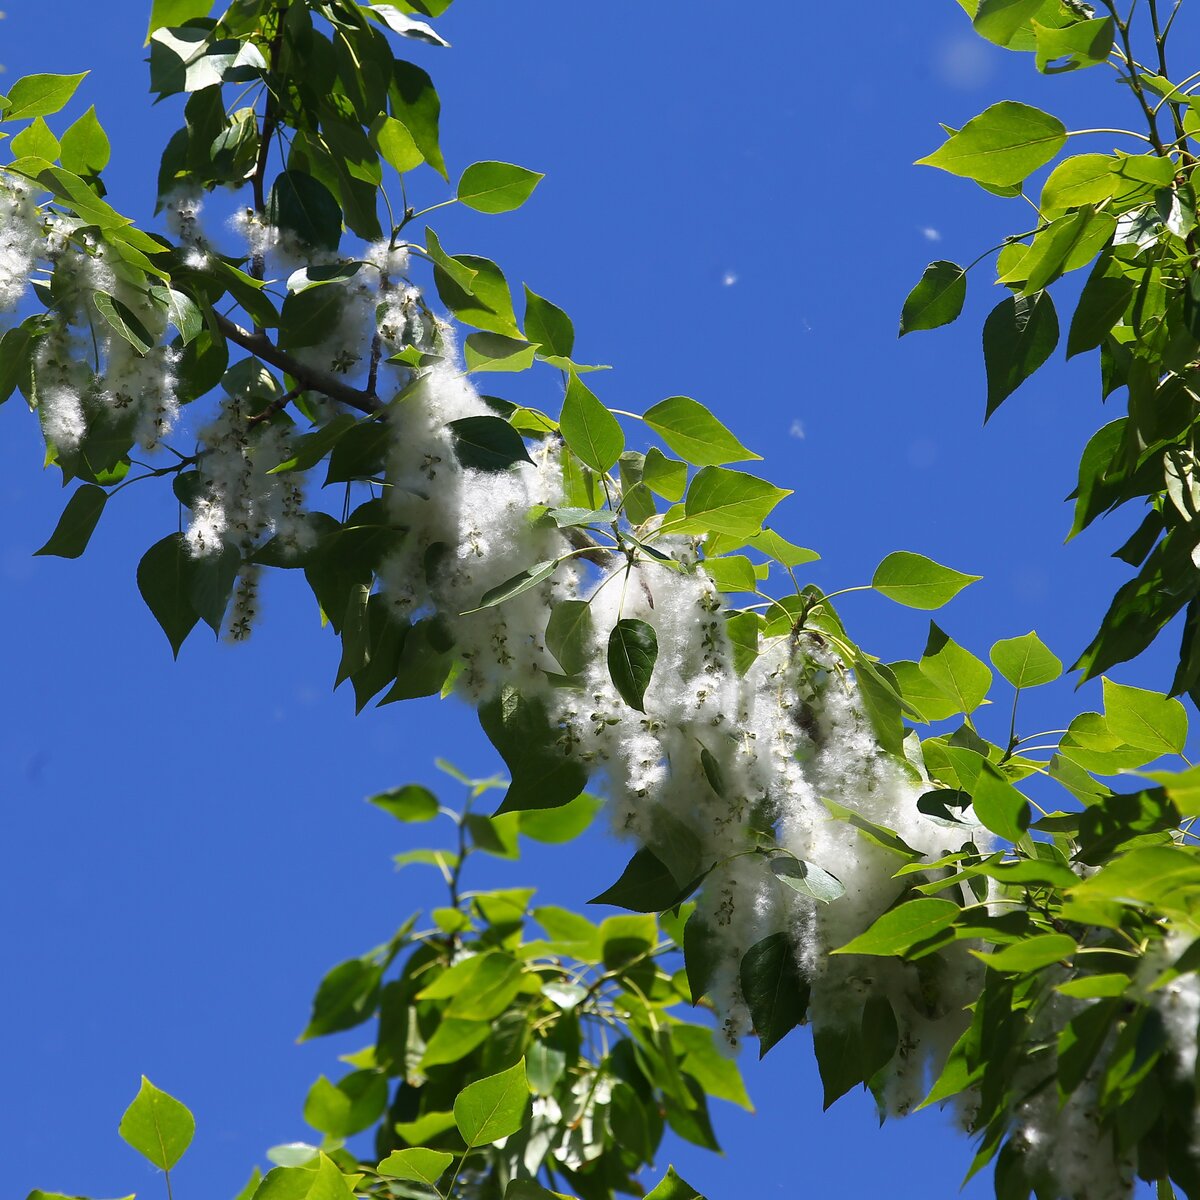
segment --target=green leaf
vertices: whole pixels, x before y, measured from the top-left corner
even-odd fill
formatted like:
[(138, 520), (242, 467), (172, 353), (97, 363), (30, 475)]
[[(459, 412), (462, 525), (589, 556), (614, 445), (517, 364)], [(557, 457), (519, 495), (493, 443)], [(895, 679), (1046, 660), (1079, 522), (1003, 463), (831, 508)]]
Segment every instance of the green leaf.
[(1003, 187), (1020, 183), (1032, 172), (1051, 160), (1067, 141), (1066, 127), (1056, 118), (1034, 107), (1011, 101), (1004, 101), (990, 107), (951, 136), (937, 151), (917, 161), (918, 165), (930, 165), (983, 184)]
[(500, 372), (519, 372), (529, 369), (533, 364), (537, 347), (526, 341), (491, 332), (476, 332), (467, 336), (464, 345), (464, 355), (467, 371), (471, 373)]
[(706, 1200), (703, 1196), (677, 1174), (673, 1167), (668, 1167), (667, 1174), (651, 1192), (647, 1194), (645, 1200)]
[(431, 228), (426, 227), (426, 249), (431, 260), (464, 294), (469, 295), (478, 272), (444, 251), (436, 234)]
[(440, 100), (427, 72), (407, 62), (395, 60), (393, 64), (393, 79), (389, 94), (393, 116), (404, 124), (427, 163), (445, 178), (449, 178), (439, 144)]
[(28, 127), (13, 137), (9, 147), (14, 156), (33, 156), (53, 162), (59, 158), (61, 148), (58, 140), (51, 131), (42, 117), (37, 117)]
[(1056, 311), (1048, 292), (1040, 292), (1027, 296), (1010, 296), (995, 307), (984, 323), (983, 344), (988, 384), (986, 418), (1050, 357), (1059, 340), (1059, 326)]
[(544, 704), (535, 696), (523, 696), (519, 689), (510, 685), (502, 689), (501, 694), (478, 709), (480, 722), (489, 739), (504, 759), (512, 780), (498, 812), (559, 807), (574, 799), (583, 791), (587, 781), (587, 769), (576, 759), (567, 757), (559, 741), (559, 731), (550, 723)]
[(303, 1041), (352, 1028), (368, 1020), (374, 1013), (378, 1003), (383, 967), (369, 959), (355, 958), (339, 964), (330, 970), (322, 980), (314, 999), (310, 1019), (299, 1040)]
[(970, 575), (945, 567), (922, 555), (904, 551), (890, 553), (880, 564), (874, 574), (871, 587), (885, 596), (909, 607), (926, 610), (936, 609), (944, 605), (969, 584), (978, 580), (981, 576)]
[(59, 111), (67, 104), (88, 72), (75, 75), (35, 74), (18, 79), (8, 91), (8, 108), (4, 116), (5, 121), (25, 120), (50, 115)]
[(970, 714), (982, 703), (991, 684), (992, 673), (984, 663), (947, 636), (935, 623), (931, 622), (929, 635), (924, 653), (919, 665), (922, 673), (947, 696), (953, 697), (958, 705), (957, 711)]
[(915, 331), (934, 329), (953, 322), (961, 313), (966, 298), (966, 271), (956, 263), (940, 259), (929, 265), (905, 301), (900, 320), (899, 337)]
[[(459, 255), (452, 260), (472, 273), (468, 292), (460, 282), (460, 271), (449, 272), (440, 263), (435, 267), (434, 280), (440, 298), (459, 320), (480, 329), (514, 338), (521, 338), (521, 332), (516, 322), (511, 295), (506, 278), (495, 262), (479, 256)], [(427, 243), (432, 241), (427, 229)]]
[(681, 888), (669, 869), (651, 850), (644, 848), (637, 851), (626, 867), (621, 876), (613, 885), (589, 901), (594, 904), (607, 904), (641, 913), (655, 913), (664, 911), (681, 902), (692, 891), (691, 887)]
[(192, 1141), (195, 1130), (195, 1123), (191, 1112), (178, 1100), (155, 1086), (143, 1075), (138, 1093), (123, 1115), (118, 1130), (121, 1137), (155, 1166), (168, 1171), (176, 1165)]
[(784, 853), (772, 857), (768, 866), (776, 878), (797, 892), (823, 903), (830, 903), (844, 895), (846, 890), (843, 884), (833, 875), (814, 864), (801, 860), (790, 854)]
[[(458, 1062), (485, 1042), (492, 1032), (490, 1021), (480, 1021), (451, 1017), (443, 1017), (436, 1030), (426, 1044), (420, 1059), (420, 1069), (424, 1071), (431, 1067)], [(449, 910), (454, 913), (466, 920), (459, 910)]]
[(92, 484), (84, 484), (73, 493), (50, 539), (34, 555), (50, 555), (68, 558), (77, 558), (83, 553), (104, 509), (108, 496), (102, 488)]
[(388, 1083), (385, 1075), (376, 1071), (363, 1070), (354, 1072), (335, 1085), (323, 1075), (319, 1076), (308, 1092), (304, 1106), (304, 1118), (313, 1128), (331, 1137), (346, 1138), (369, 1128), (382, 1116), (388, 1101)]
[[(284, 299), (279, 320), (279, 344), (282, 349), (293, 350), (316, 346), (326, 341), (332, 330), (338, 329), (346, 301), (343, 290), (335, 287), (321, 287), (288, 294)], [(339, 421), (354, 422), (352, 414), (341, 412), (329, 424)]]
[(1042, 190), (1040, 207), (1046, 218), (1053, 219), (1063, 215), (1070, 209), (1103, 202), (1115, 193), (1120, 181), (1112, 169), (1116, 161), (1111, 155), (1091, 153), (1069, 157), (1057, 165), (1047, 178)]
[(946, 900), (931, 898), (922, 898), (909, 901), (885, 913), (874, 922), (870, 928), (843, 946), (831, 952), (835, 954), (858, 954), (878, 956), (900, 956), (935, 937), (953, 924), (960, 911), (958, 905)]
[(121, 301), (105, 292), (93, 292), (93, 301), (97, 310), (113, 330), (141, 354), (147, 353), (153, 346), (156, 340), (136, 315)]
[(268, 198), (267, 219), (271, 225), (280, 227), (294, 235), (303, 245), (330, 251), (337, 251), (342, 231), (342, 209), (333, 195), (325, 185), (308, 173), (295, 169), (282, 171), (275, 179)]
[(487, 472), (503, 471), (519, 462), (532, 462), (522, 437), (509, 422), (499, 417), (483, 416), (472, 416), (448, 422), (448, 426), (454, 439), (455, 452), (462, 466)]
[(973, 955), (992, 969), (1004, 972), (1025, 973), (1036, 971), (1074, 955), (1078, 948), (1076, 941), (1067, 934), (1050, 933), (1036, 935), (1010, 945), (997, 952), (989, 954), (973, 951)]
[(1025, 797), (988, 761), (983, 761), (979, 774), (972, 789), (972, 802), (976, 816), (988, 829), (1011, 842), (1018, 841), (1030, 824), (1029, 806)]
[(181, 346), (187, 346), (204, 330), (204, 318), (198, 305), (187, 295), (171, 288), (163, 287), (155, 287), (151, 289), (152, 296), (163, 306), (169, 324), (174, 326), (178, 332)]
[(468, 166), (460, 178), (457, 189), (457, 199), (468, 207), (484, 213), (493, 214), (511, 211), (521, 207), (530, 196), (544, 175), (510, 163), (494, 161), (482, 161)]
[(609, 673), (615, 688), (627, 705), (644, 713), (644, 694), (650, 682), (658, 654), (657, 634), (651, 625), (641, 620), (625, 618), (618, 621), (609, 637), (607, 655)]
[(569, 358), (574, 348), (574, 328), (570, 318), (562, 309), (535, 293), (526, 285), (524, 289), (526, 302), (524, 329), (527, 339), (540, 345), (542, 354)]
[(241, 554), (237, 547), (226, 545), (217, 552), (191, 559), (188, 598), (194, 611), (216, 634), (220, 633), (229, 599), (235, 585), (241, 563)]
[(555, 573), (561, 561), (556, 559), (534, 564), (484, 593), (477, 607), (467, 611), (465, 615), (496, 606), (550, 579)]
[(425, 1183), (433, 1188), (455, 1157), (450, 1153), (424, 1148), (411, 1148), (393, 1151), (377, 1167), (379, 1174), (404, 1180)]
[(65, 131), (61, 140), (61, 164), (69, 171), (80, 176), (98, 175), (109, 162), (111, 151), (109, 140), (96, 115), (93, 105)]
[(711, 532), (725, 534), (735, 538), (749, 539), (760, 532), (766, 517), (782, 499), (791, 494), (790, 490), (780, 489), (752, 475), (715, 466), (705, 466), (692, 480), (684, 501), (684, 518), (668, 528), (672, 532), (702, 533)]
[(570, 372), (559, 424), (563, 436), (572, 452), (589, 467), (601, 473), (609, 471), (617, 462), (625, 446), (624, 436), (618, 421), (582, 382), (575, 373)]
[(424, 162), (424, 157), (408, 129), (403, 123), (381, 113), (372, 124), (370, 130), (370, 137), (372, 144), (388, 164), (401, 174), (413, 169)]
[(182, 533), (167, 536), (153, 545), (142, 558), (137, 569), (137, 584), (143, 599), (167, 636), (176, 658), (183, 642), (199, 619), (190, 600), (192, 561), (187, 553)]
[(1046, 74), (1055, 74), (1104, 63), (1113, 48), (1115, 25), (1112, 15), (1083, 21), (1060, 28), (1044, 26), (1035, 21), (1032, 25), (1036, 40), (1036, 70)]
[(1015, 687), (1022, 688), (1039, 686), (1053, 682), (1062, 675), (1062, 664), (1033, 631), (1019, 637), (999, 640), (991, 647), (990, 656), (992, 663), (1004, 678)]
[(434, 819), (438, 814), (440, 807), (436, 796), (426, 788), (417, 784), (411, 784), (374, 795), (367, 801), (405, 823), (425, 822)]
[(974, 30), (982, 37), (1000, 46), (1009, 47), (1019, 32), (1027, 27), (1031, 18), (1045, 6), (1045, 0), (980, 0), (973, 19)]
[(1105, 716), (1109, 731), (1122, 741), (1132, 746), (1153, 750), (1158, 754), (1181, 754), (1187, 738), (1188, 720), (1185, 708), (1179, 701), (1159, 693), (1114, 683), (1107, 678), (1102, 678)]
[(774, 933), (754, 944), (743, 956), (740, 966), (741, 988), (760, 1042), (760, 1059), (785, 1035), (804, 1020), (808, 1008), (809, 988), (799, 972), (791, 939), (784, 933)]
[(483, 1146), (512, 1135), (520, 1128), (531, 1096), (526, 1074), (525, 1059), (521, 1059), (508, 1070), (470, 1084), (455, 1099), (453, 1108), (455, 1120), (460, 1133), (469, 1147)]
[(564, 805), (553, 809), (525, 810), (520, 813), (519, 832), (537, 841), (558, 845), (572, 840), (587, 830), (604, 803), (597, 797), (584, 793)]
[(645, 423), (660, 436), (673, 451), (686, 461), (698, 466), (720, 466), (732, 462), (761, 459), (760, 455), (748, 450), (705, 406), (687, 396), (674, 396), (654, 405), (644, 416)]
[(1069, 328), (1066, 352), (1067, 359), (1100, 346), (1123, 316), (1135, 291), (1135, 282), (1126, 275), (1121, 263), (1109, 252), (1099, 257), (1082, 291)]
[(574, 675), (584, 670), (590, 660), (590, 649), (592, 638), (592, 622), (590, 605), (587, 601), (565, 600), (556, 604), (552, 610), (545, 634), (546, 646), (566, 675)]
[(180, 26), (193, 19), (206, 17), (212, 8), (211, 0), (153, 0), (152, 8), (147, 37), (157, 29), (170, 26)]
[(654, 446), (646, 452), (642, 466), (642, 480), (647, 487), (668, 501), (675, 502), (681, 501), (686, 490), (688, 470), (685, 463), (668, 458)]

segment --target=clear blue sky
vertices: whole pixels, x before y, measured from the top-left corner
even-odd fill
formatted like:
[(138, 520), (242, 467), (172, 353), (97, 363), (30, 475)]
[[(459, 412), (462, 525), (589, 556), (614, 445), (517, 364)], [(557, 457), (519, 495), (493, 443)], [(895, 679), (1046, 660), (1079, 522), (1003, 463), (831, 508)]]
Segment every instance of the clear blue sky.
[[(909, 548), (986, 577), (942, 615), (950, 633), (982, 655), (991, 641), (1035, 628), (1065, 658), (1079, 651), (1126, 569), (1106, 556), (1123, 538), (1116, 521), (1064, 548), (1069, 493), (1083, 442), (1102, 421), (1094, 362), (1059, 363), (1018, 392), (984, 430), (980, 321), (999, 297), (981, 273), (959, 326), (896, 342), (898, 308), (929, 259), (967, 260), (1028, 221), (1015, 205), (911, 162), (940, 142), (939, 119), (955, 126), (1001, 97), (1042, 104), (1077, 126), (1120, 124), (1125, 98), (1109, 73), (1045, 81), (1029, 61), (977, 43), (954, 0), (922, 4), (614, 5), (459, 1), (441, 24), (454, 50), (416, 49), (443, 93), (443, 145), (453, 170), (481, 157), (513, 160), (548, 173), (532, 203), (509, 218), (449, 212), (437, 227), (451, 250), (484, 252), (572, 313), (582, 359), (615, 365), (599, 387), (609, 405), (640, 410), (673, 393), (699, 397), (766, 457), (765, 474), (797, 493), (780, 511), (780, 532), (824, 553), (811, 578), (829, 589), (862, 582), (890, 549)], [(110, 507), (83, 561), (32, 558), (66, 501), (55, 472), (43, 472), (35, 423), (17, 398), (0, 410), (0, 653), (7, 697), (0, 735), (4, 984), (0, 992), (7, 1098), (0, 1148), (0, 1194), (17, 1197), (36, 1185), (73, 1194), (162, 1196), (161, 1185), (115, 1134), (142, 1071), (194, 1108), (199, 1136), (175, 1176), (178, 1200), (230, 1197), (269, 1145), (310, 1135), (299, 1114), (308, 1084), (360, 1038), (295, 1046), (315, 983), (331, 964), (372, 947), (427, 898), (420, 875), (394, 875), (390, 855), (412, 845), (411, 833), (362, 803), (364, 795), (412, 779), (437, 782), (436, 753), (482, 775), (499, 766), (469, 711), (457, 702), (402, 704), (354, 717), (348, 692), (331, 693), (338, 650), (300, 584), (272, 579), (262, 628), (241, 648), (194, 634), (176, 664), (134, 587), (139, 554), (176, 525), (173, 501), (127, 491)], [(872, 1104), (857, 1094), (823, 1116), (809, 1039), (796, 1033), (761, 1064), (744, 1061), (756, 1115), (718, 1106), (724, 1160), (685, 1146), (663, 1151), (712, 1200), (837, 1195), (917, 1200), (954, 1195), (971, 1151), (938, 1113), (877, 1129)], [(150, 108), (141, 45), (147, 3), (13, 0), (0, 31), (0, 58), (9, 73), (92, 70), (72, 111), (94, 102), (114, 141), (110, 199), (146, 223), (160, 148), (180, 120), (177, 100)], [(576, 851), (534, 853), (522, 867), (485, 863), (484, 881), (539, 884), (545, 897), (576, 907), (613, 880), (629, 851), (602, 833)], [(918, 655), (925, 621), (878, 598), (850, 596), (842, 611), (862, 641), (888, 659)], [(1055, 727), (1074, 700), (1068, 686), (1028, 709), (1032, 728)], [(1118, 675), (1125, 683), (1167, 684), (1163, 654)]]

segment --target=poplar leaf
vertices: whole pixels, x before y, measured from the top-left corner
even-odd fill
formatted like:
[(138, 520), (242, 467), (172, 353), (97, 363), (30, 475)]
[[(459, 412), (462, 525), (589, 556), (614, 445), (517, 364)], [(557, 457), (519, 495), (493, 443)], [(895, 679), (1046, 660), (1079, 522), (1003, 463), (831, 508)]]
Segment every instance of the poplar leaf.
[(609, 637), (607, 657), (610, 676), (617, 691), (629, 706), (644, 713), (644, 695), (652, 676), (658, 653), (657, 636), (652, 626), (638, 619), (620, 619), (614, 627)]
[(740, 966), (741, 987), (760, 1043), (760, 1059), (785, 1035), (803, 1020), (808, 1009), (809, 987), (799, 973), (794, 946), (786, 933), (774, 933), (756, 943), (743, 956)]
[(460, 202), (477, 211), (494, 214), (515, 210), (525, 203), (545, 175), (511, 163), (492, 161), (473, 163), (464, 170), (458, 184), (456, 196)]
[(586, 465), (599, 472), (607, 472), (616, 464), (624, 448), (624, 436), (617, 420), (572, 371), (569, 378), (559, 424), (563, 436), (572, 452)]
[(163, 1170), (169, 1170), (175, 1166), (192, 1141), (196, 1125), (191, 1112), (178, 1100), (157, 1088), (143, 1075), (138, 1093), (123, 1115), (118, 1130), (121, 1137), (155, 1166)]
[(102, 514), (108, 497), (103, 488), (90, 484), (84, 484), (73, 493), (50, 539), (34, 555), (51, 555), (66, 558), (77, 558), (83, 553)]
[(675, 396), (656, 404), (644, 414), (645, 423), (658, 434), (677, 455), (696, 466), (718, 466), (733, 462), (760, 459), (759, 455), (747, 449), (705, 406), (686, 396)]
[(983, 345), (988, 386), (985, 420), (1031, 375), (1047, 361), (1059, 341), (1059, 326), (1056, 311), (1048, 292), (1039, 292), (1026, 296), (1010, 296), (995, 307), (986, 320), (983, 329)]
[(990, 655), (993, 664), (1005, 679), (1015, 687), (1022, 688), (1038, 686), (1052, 682), (1062, 675), (1062, 664), (1033, 631), (1019, 637), (997, 641), (991, 648)]
[(930, 165), (984, 184), (1002, 187), (1021, 183), (1032, 172), (1051, 160), (1067, 141), (1067, 130), (1060, 120), (1037, 108), (1012, 101), (1001, 101), (969, 121), (933, 153), (917, 161), (917, 165)]
[(950, 901), (933, 898), (920, 898), (905, 903), (885, 913), (874, 922), (870, 928), (843, 946), (831, 952), (835, 954), (858, 954), (878, 956), (898, 956), (937, 936), (954, 922), (960, 910), (958, 906)]
[(922, 330), (930, 330), (952, 323), (962, 312), (966, 295), (966, 272), (960, 265), (947, 260), (939, 260), (927, 266), (920, 280), (907, 297), (901, 314), (899, 336)]
[(890, 554), (880, 563), (874, 574), (871, 587), (885, 596), (909, 607), (926, 610), (937, 609), (945, 604), (972, 582), (979, 580), (981, 576), (969, 575), (941, 565), (922, 555), (905, 551), (898, 551)]
[(527, 1081), (525, 1059), (521, 1058), (515, 1065), (506, 1071), (472, 1083), (460, 1092), (453, 1104), (454, 1118), (459, 1131), (469, 1147), (482, 1146), (512, 1135), (520, 1129), (530, 1098), (530, 1089)]

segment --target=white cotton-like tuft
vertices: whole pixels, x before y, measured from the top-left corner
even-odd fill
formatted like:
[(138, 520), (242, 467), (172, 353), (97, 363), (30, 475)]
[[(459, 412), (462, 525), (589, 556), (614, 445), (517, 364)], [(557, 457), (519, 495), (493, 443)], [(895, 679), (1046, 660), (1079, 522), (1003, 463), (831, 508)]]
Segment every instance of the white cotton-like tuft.
[(34, 205), (30, 191), (22, 184), (8, 176), (0, 176), (0, 313), (8, 312), (16, 307), (27, 289), (30, 273), (37, 259), (45, 253), (45, 240), (40, 212)]

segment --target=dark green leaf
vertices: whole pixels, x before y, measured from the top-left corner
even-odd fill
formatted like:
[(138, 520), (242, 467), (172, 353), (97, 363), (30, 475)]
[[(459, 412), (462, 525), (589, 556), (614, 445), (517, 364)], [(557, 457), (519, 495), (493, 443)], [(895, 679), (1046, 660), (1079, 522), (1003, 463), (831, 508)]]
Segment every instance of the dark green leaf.
[(1059, 327), (1055, 309), (1048, 293), (1041, 292), (1028, 296), (1011, 296), (995, 307), (984, 323), (983, 344), (988, 383), (986, 417), (990, 417), (997, 407), (1046, 361), (1058, 343)]
[(648, 913), (665, 911), (685, 899), (692, 889), (682, 889), (666, 865), (651, 850), (643, 848), (635, 853), (619, 879), (610, 888), (593, 898), (588, 903), (613, 905), (636, 912)]
[(367, 959), (355, 958), (342, 963), (331, 969), (321, 982), (314, 1000), (308, 1025), (300, 1037), (301, 1041), (352, 1028), (366, 1021), (374, 1014), (379, 1000), (382, 966)]
[(794, 946), (786, 933), (774, 933), (756, 943), (743, 956), (740, 967), (741, 986), (760, 1044), (760, 1059), (784, 1036), (804, 1019), (808, 1008), (809, 988), (798, 969)]
[(479, 718), (485, 732), (508, 766), (512, 781), (498, 812), (558, 807), (571, 801), (583, 791), (587, 781), (587, 770), (578, 760), (567, 757), (560, 743), (558, 730), (550, 724), (544, 705), (535, 697), (524, 697), (516, 687), (508, 686), (494, 699), (480, 706)]
[(142, 597), (167, 636), (176, 657), (183, 642), (199, 619), (190, 600), (192, 565), (181, 534), (172, 534), (155, 543), (141, 559), (137, 572), (137, 583)]
[(60, 556), (66, 558), (77, 558), (83, 553), (104, 509), (108, 497), (103, 488), (90, 484), (84, 484), (73, 493), (51, 537), (35, 554)]
[(618, 693), (631, 708), (644, 713), (644, 696), (651, 679), (658, 653), (657, 636), (652, 626), (638, 619), (620, 619), (614, 627), (608, 641), (607, 661), (610, 677)]
[(462, 466), (484, 471), (502, 471), (519, 462), (531, 462), (526, 446), (520, 435), (509, 422), (499, 417), (474, 416), (451, 421), (448, 426), (454, 438), (456, 454)]
[(957, 264), (946, 260), (940, 260), (928, 265), (920, 280), (905, 301), (900, 320), (899, 336), (916, 331), (934, 329), (953, 322), (961, 313), (966, 298), (966, 271)]

